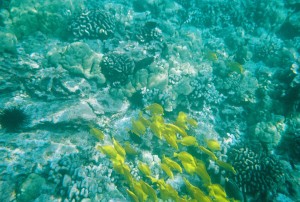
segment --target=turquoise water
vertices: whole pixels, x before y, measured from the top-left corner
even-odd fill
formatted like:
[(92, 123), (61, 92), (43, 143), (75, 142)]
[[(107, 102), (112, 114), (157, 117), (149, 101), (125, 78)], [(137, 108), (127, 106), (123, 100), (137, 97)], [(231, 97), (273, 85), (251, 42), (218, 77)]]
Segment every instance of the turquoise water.
[(265, 201), (299, 201), (300, 95), (299, 57), (300, 45), (300, 2), (296, 0), (247, 1), (229, 0), (162, 0), (120, 1), (51, 0), (35, 1), (1, 0), (0, 9), (0, 201), (58, 201)]

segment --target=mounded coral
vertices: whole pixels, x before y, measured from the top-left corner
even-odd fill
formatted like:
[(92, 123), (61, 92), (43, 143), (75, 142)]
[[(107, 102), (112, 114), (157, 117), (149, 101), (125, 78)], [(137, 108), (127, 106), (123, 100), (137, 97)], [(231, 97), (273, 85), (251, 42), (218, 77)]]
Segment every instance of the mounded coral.
[(41, 31), (47, 34), (60, 37), (65, 38), (67, 31), (67, 25), (70, 13), (77, 12), (81, 5), (83, 5), (83, 1), (78, 1), (50, 0), (39, 2), (28, 0), (21, 1), (15, 0), (10, 1), (10, 18), (12, 19), (12, 23), (10, 29), (14, 31), (15, 35), (19, 38), (27, 36), (37, 31)]
[(134, 73), (135, 71), (135, 63), (132, 58), (125, 54), (114, 53), (110, 53), (104, 55), (100, 63), (101, 71), (105, 76), (107, 81), (109, 81), (113, 83), (116, 82), (123, 84), (127, 82), (128, 81), (128, 77)]
[(74, 16), (70, 21), (69, 29), (73, 36), (78, 39), (83, 38), (97, 39), (98, 38), (103, 40), (112, 37), (114, 34), (116, 24), (114, 16), (108, 12), (104, 10), (94, 9), (95, 10), (90, 10), (84, 11)]
[(102, 84), (105, 82), (105, 78), (101, 72), (99, 67), (101, 59), (102, 59), (102, 55), (96, 53), (86, 44), (82, 42), (74, 42), (67, 46), (55, 48), (48, 52), (47, 56), (49, 65), (57, 67), (57, 66), (61, 66), (65, 69), (74, 74), (81, 75), (85, 77), (97, 80), (97, 83)]
[[(264, 193), (265, 194), (270, 191), (276, 193), (277, 188), (279, 188), (285, 180), (285, 176), (283, 168), (279, 160), (270, 155), (265, 154), (261, 149), (254, 150), (246, 146), (245, 147), (239, 146), (231, 148), (228, 154), (230, 163), (233, 165), (237, 173), (232, 178), (237, 184), (245, 196), (249, 195), (255, 195), (258, 197), (264, 197)], [(257, 200), (267, 200), (262, 198), (257, 198)]]
[(283, 117), (277, 117), (280, 118), (276, 121), (272, 122), (261, 122), (257, 123), (255, 127), (254, 132), (251, 138), (255, 139), (269, 146), (270, 147), (277, 146), (279, 143), (286, 130), (287, 127), (284, 121)]

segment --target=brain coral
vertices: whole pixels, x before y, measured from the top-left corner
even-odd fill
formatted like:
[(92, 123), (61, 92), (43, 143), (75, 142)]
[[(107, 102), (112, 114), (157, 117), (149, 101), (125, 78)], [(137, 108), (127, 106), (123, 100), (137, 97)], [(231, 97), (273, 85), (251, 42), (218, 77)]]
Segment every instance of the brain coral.
[(276, 190), (280, 183), (283, 183), (285, 178), (280, 162), (272, 156), (266, 154), (262, 152), (257, 152), (247, 147), (238, 147), (231, 150), (229, 154), (229, 159), (233, 162), (231, 162), (237, 173), (234, 177), (234, 180), (244, 194), (261, 194), (265, 193), (269, 190)]
[(71, 21), (69, 28), (72, 34), (73, 34), (75, 38), (89, 38), (94, 39), (98, 38), (103, 40), (108, 38), (112, 36), (114, 34), (115, 26), (115, 18), (109, 13), (105, 11), (96, 9), (94, 10), (90, 10), (84, 11), (74, 17)]
[(135, 68), (135, 64), (133, 60), (129, 56), (125, 54), (115, 53), (109, 53), (105, 55), (104, 55), (102, 60), (100, 64), (102, 73), (104, 74), (107, 80), (113, 83), (114, 82), (125, 83), (127, 80), (129, 75), (133, 74)]

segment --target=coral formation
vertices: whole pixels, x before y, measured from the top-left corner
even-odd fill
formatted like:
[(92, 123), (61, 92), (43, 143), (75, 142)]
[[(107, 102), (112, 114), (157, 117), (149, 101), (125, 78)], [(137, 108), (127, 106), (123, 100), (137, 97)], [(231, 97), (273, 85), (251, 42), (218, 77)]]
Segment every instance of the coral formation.
[[(244, 194), (249, 201), (264, 201), (297, 200), (299, 196), (299, 145), (300, 73), (299, 0), (261, 0), (257, 1), (207, 0), (136, 0), (132, 1), (116, 0), (45, 0), (41, 1), (23, 0), (1, 0), (0, 5), (0, 108), (4, 110), (8, 106), (26, 106), (26, 114), (33, 114), (26, 131), (22, 131), (22, 118), (4, 119), (5, 110), (1, 111), (0, 150), (0, 201), (32, 200), (39, 201), (110, 201), (149, 200), (180, 200), (225, 201), (233, 198), (243, 201), (243, 197), (232, 195), (228, 191), (237, 190), (238, 195)], [(223, 177), (231, 189), (224, 191)], [(11, 131), (20, 132), (18, 136), (10, 135)], [(35, 189), (43, 183), (42, 190)], [(6, 125), (9, 120), (14, 126)], [(98, 146), (93, 148), (97, 140)]]
[(248, 147), (234, 147), (230, 149), (228, 156), (229, 156), (230, 161), (236, 170), (236, 174), (233, 178), (238, 185), (241, 191), (246, 195), (248, 194), (261, 195), (265, 194), (268, 190), (273, 190), (274, 193), (278, 187), (280, 187), (285, 180), (285, 176), (283, 168), (279, 160), (270, 155), (263, 153), (263, 151), (256, 151)]
[(75, 16), (71, 21), (70, 25), (69, 26), (70, 31), (74, 37), (79, 39), (82, 38), (87, 38), (96, 39), (98, 38), (103, 40), (113, 36), (116, 24), (115, 20), (113, 15), (108, 12), (104, 11), (105, 10), (93, 9), (95, 10), (90, 10), (84, 11)]
[(129, 76), (133, 74), (135, 70), (135, 64), (133, 60), (128, 55), (124, 54), (113, 53), (109, 53), (109, 54), (104, 55), (100, 63), (101, 71), (105, 76), (107, 80), (113, 83), (116, 82), (123, 84), (127, 82)]
[(101, 84), (105, 82), (105, 77), (101, 74), (99, 66), (102, 56), (91, 49), (86, 43), (80, 42), (75, 42), (63, 47), (58, 47), (54, 48), (47, 53), (48, 63), (56, 67), (62, 67), (70, 72), (70, 73), (78, 75), (82, 75), (82, 76), (97, 80), (97, 83)]

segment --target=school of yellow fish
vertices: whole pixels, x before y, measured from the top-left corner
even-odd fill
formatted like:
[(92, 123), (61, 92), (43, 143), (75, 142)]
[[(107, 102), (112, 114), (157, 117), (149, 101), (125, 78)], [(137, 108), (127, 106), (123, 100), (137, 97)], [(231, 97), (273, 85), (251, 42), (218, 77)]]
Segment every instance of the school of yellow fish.
[[(145, 135), (148, 129), (162, 141), (164, 141), (174, 149), (173, 157), (161, 156), (161, 162), (160, 167), (166, 175), (165, 177), (157, 178), (151, 175), (151, 168), (145, 163), (140, 161), (137, 166), (139, 170), (148, 180), (137, 180), (132, 176), (130, 168), (126, 162), (126, 155), (138, 155), (139, 153), (131, 146), (129, 142), (125, 142), (123, 147), (119, 142), (112, 137), (112, 145), (96, 145), (96, 149), (109, 157), (115, 171), (119, 174), (123, 176), (128, 186), (127, 192), (133, 202), (154, 201), (170, 201), (183, 202), (187, 201), (204, 202), (218, 202), (237, 201), (231, 198), (228, 198), (224, 189), (221, 185), (213, 183), (206, 169), (205, 163), (202, 160), (198, 159), (186, 151), (184, 151), (185, 147), (195, 147), (205, 154), (218, 165), (224, 169), (235, 174), (236, 172), (231, 165), (218, 159), (214, 152), (221, 149), (219, 142), (215, 140), (206, 140), (206, 147), (199, 145), (195, 137), (188, 135), (187, 130), (191, 127), (196, 127), (197, 123), (194, 119), (190, 118), (183, 111), (179, 113), (174, 123), (166, 123), (163, 117), (164, 111), (161, 105), (154, 103), (147, 107), (139, 113), (137, 119), (132, 119), (132, 125), (131, 132), (138, 136)], [(170, 184), (166, 183), (165, 178), (174, 178), (174, 172), (181, 174), (184, 173), (198, 176), (206, 189), (202, 190), (191, 183), (182, 175), (182, 178), (186, 186), (187, 194), (182, 197)], [(94, 135), (100, 141), (104, 139), (104, 133), (100, 130), (90, 126), (90, 133)], [(178, 144), (183, 145), (178, 147)]]

